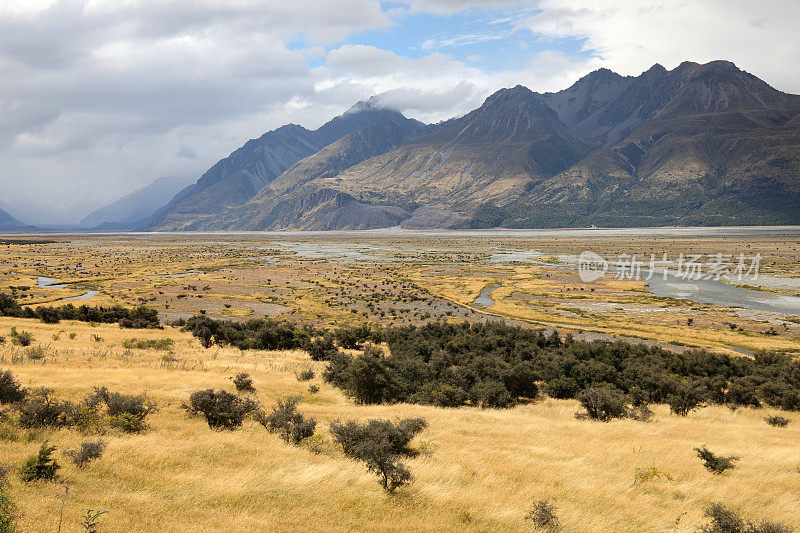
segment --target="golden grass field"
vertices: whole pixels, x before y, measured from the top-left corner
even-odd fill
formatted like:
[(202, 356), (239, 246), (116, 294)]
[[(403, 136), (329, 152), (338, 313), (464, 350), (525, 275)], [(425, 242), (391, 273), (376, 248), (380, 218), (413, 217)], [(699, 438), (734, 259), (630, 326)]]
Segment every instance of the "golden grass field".
[[(652, 423), (622, 420), (607, 423), (576, 420), (577, 401), (545, 399), (506, 410), (446, 409), (414, 405), (356, 406), (318, 376), (309, 382), (300, 382), (293, 372), (312, 364), (304, 352), (244, 352), (231, 348), (202, 349), (193, 337), (170, 326), (161, 331), (121, 330), (117, 326), (67, 322), (49, 326), (33, 320), (0, 318), (0, 335), (7, 335), (12, 326), (31, 332), (49, 355), (42, 361), (10, 364), (19, 347), (0, 344), (0, 369), (10, 369), (25, 386), (51, 386), (59, 396), (77, 400), (98, 384), (126, 393), (147, 392), (162, 408), (148, 419), (151, 428), (138, 436), (111, 432), (102, 436), (108, 444), (104, 457), (79, 470), (60, 453), (91, 437), (72, 430), (32, 432), (4, 427), (0, 444), (0, 462), (21, 463), (46, 438), (59, 448), (60, 482), (23, 484), (13, 476), (9, 491), (21, 510), (20, 532), (56, 532), (65, 488), (70, 487), (63, 507), (63, 531), (81, 531), (78, 520), (86, 508), (110, 510), (101, 520), (102, 532), (405, 531), (532, 531), (525, 517), (534, 501), (549, 497), (556, 505), (563, 532), (694, 531), (702, 521), (703, 506), (720, 500), (753, 520), (768, 518), (800, 529), (800, 419), (785, 428), (769, 427), (762, 418), (777, 411), (704, 407), (684, 418), (669, 414), (665, 406), (657, 406)], [(292, 447), (250, 420), (236, 432), (211, 431), (202, 419), (189, 417), (180, 407), (193, 390), (212, 387), (234, 390), (228, 378), (238, 371), (248, 371), (254, 379), (258, 398), (268, 408), (279, 397), (302, 394), (301, 411), (318, 419), (318, 431), (327, 436), (328, 423), (333, 420), (425, 416), (430, 426), (411, 443), (421, 454), (406, 461), (416, 481), (392, 495), (385, 494), (372, 474), (328, 443), (316, 454), (306, 447)], [(742, 456), (736, 468), (721, 476), (705, 471), (692, 449), (704, 444), (717, 453)], [(170, 338), (176, 342), (172, 358), (157, 350), (125, 350), (121, 341), (131, 338)], [(655, 466), (664, 476), (633, 486), (635, 472)], [(310, 382), (321, 387), (317, 394), (307, 392)]]

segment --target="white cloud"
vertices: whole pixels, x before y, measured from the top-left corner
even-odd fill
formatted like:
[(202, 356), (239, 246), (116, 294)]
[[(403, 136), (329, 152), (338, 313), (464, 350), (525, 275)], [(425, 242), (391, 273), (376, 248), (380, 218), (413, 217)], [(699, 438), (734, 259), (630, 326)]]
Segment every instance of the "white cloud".
[[(603, 65), (625, 74), (637, 74), (659, 61), (669, 68), (686, 59), (701, 61), (726, 57), (783, 90), (800, 92), (799, 49), (794, 27), (800, 16), (800, 3), (793, 1), (753, 4), (739, 0), (641, 0), (637, 2), (601, 0), (402, 0), (382, 6), (379, 0), (295, 0), (288, 2), (253, 0), (0, 0), (0, 183), (7, 199), (39, 198), (50, 214), (37, 219), (77, 220), (97, 205), (145, 185), (160, 175), (198, 175), (249, 139), (290, 121), (315, 128), (357, 101), (378, 94), (383, 102), (421, 120), (433, 122), (468, 112), (495, 90), (521, 83), (541, 92), (562, 89), (592, 69)], [(413, 59), (396, 52), (349, 42), (349, 35), (399, 26), (410, 13), (450, 14), (474, 8), (501, 9), (502, 13), (487, 21), (485, 31), (451, 29), (431, 35), (421, 57)], [(516, 25), (518, 38), (538, 36), (539, 42), (531, 42), (530, 60), (518, 69), (497, 71), (491, 55), (473, 54), (461, 62), (449, 54), (457, 44), (489, 39), (499, 31), (498, 25)], [(563, 38), (583, 39), (586, 54), (576, 56), (560, 51)], [(542, 12), (528, 17), (535, 7)]]
[(605, 66), (620, 73), (636, 75), (658, 62), (670, 69), (686, 60), (705, 62), (718, 59), (732, 60), (741, 68), (758, 76), (780, 89), (789, 92), (800, 92), (800, 41), (797, 36), (797, 22), (800, 18), (800, 3), (796, 0), (775, 0), (763, 2), (748, 0), (705, 0), (701, 2), (682, 0), (542, 0), (537, 6), (541, 12), (521, 22), (522, 26), (544, 37), (553, 39), (574, 38), (585, 39), (584, 49), (594, 55)]

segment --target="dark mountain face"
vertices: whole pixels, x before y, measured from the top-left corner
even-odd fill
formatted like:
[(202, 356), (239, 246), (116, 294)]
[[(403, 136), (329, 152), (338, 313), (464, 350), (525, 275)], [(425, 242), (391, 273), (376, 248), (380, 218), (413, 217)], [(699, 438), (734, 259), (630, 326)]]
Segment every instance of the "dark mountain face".
[[(364, 102), (314, 132), (290, 125), (249, 143), (210, 170), (171, 210), (172, 222), (159, 227), (177, 229), (325, 229), (382, 227), (399, 223), (415, 227), (544, 227), (596, 225), (617, 226), (691, 224), (800, 224), (800, 96), (785, 94), (725, 60), (702, 64), (687, 62), (670, 71), (658, 64), (638, 76), (621, 76), (603, 68), (587, 75), (562, 92), (539, 94), (521, 86), (495, 92), (476, 110), (433, 128)], [(192, 204), (192, 212), (177, 204)]]
[(226, 158), (218, 162), (177, 198), (151, 222), (149, 228), (157, 230), (180, 230), (202, 218), (219, 213), (228, 208), (240, 205), (248, 201), (260, 190), (296, 162), (317, 152), (325, 146), (352, 132), (391, 121), (407, 121), (399, 112), (380, 108), (370, 102), (356, 104), (347, 112), (333, 119), (315, 131), (310, 131), (300, 126), (291, 124), (266, 133), (258, 139), (250, 140)]

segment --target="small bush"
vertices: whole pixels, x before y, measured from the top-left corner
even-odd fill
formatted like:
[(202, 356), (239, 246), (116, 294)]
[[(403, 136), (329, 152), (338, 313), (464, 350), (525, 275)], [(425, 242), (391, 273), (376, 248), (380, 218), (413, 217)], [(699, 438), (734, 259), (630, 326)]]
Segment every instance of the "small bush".
[(140, 432), (146, 428), (145, 420), (148, 415), (158, 410), (157, 404), (147, 398), (146, 394), (132, 395), (111, 392), (105, 387), (95, 387), (93, 397), (94, 401), (104, 403), (107, 409), (106, 413), (112, 426), (127, 432)]
[(57, 472), (60, 466), (52, 455), (56, 448), (55, 446), (48, 446), (47, 440), (42, 444), (37, 454), (30, 457), (25, 461), (19, 471), (19, 476), (22, 481), (29, 482), (40, 480), (54, 480)]
[(608, 421), (614, 418), (621, 418), (627, 416), (628, 412), (626, 399), (623, 393), (611, 385), (606, 385), (597, 387), (590, 387), (579, 393), (577, 397), (581, 404), (586, 410), (585, 415), (592, 419), (604, 421)]
[(739, 457), (733, 456), (725, 457), (716, 455), (712, 452), (704, 445), (704, 446), (695, 449), (699, 458), (703, 460), (706, 469), (715, 474), (722, 474), (727, 470), (735, 467), (735, 461), (739, 461)]
[(787, 427), (791, 420), (787, 418), (780, 416), (768, 416), (763, 419), (770, 425), (776, 427)]
[(0, 404), (10, 404), (18, 402), (25, 398), (26, 392), (19, 382), (16, 380), (10, 370), (0, 371)]
[(304, 348), (308, 353), (311, 359), (315, 361), (326, 361), (331, 360), (334, 355), (338, 353), (338, 349), (335, 345), (332, 335), (325, 335), (310, 341), (305, 344)]
[(125, 349), (148, 349), (168, 351), (173, 349), (175, 344), (174, 340), (170, 338), (152, 339), (142, 339), (132, 338), (123, 340), (122, 344)]
[(702, 401), (702, 396), (696, 389), (684, 384), (680, 384), (673, 395), (668, 396), (667, 401), (673, 413), (680, 416), (687, 416), (689, 412), (699, 407)]
[(63, 451), (65, 456), (69, 457), (78, 468), (82, 468), (91, 461), (101, 458), (105, 449), (106, 443), (101, 440), (89, 441), (82, 442), (78, 449)]
[(209, 389), (194, 391), (190, 397), (190, 402), (186, 409), (193, 414), (202, 414), (211, 429), (220, 429), (233, 430), (241, 426), (245, 418), (256, 410), (258, 406), (254, 401), (222, 390), (218, 391)]
[(557, 508), (547, 499), (542, 499), (535, 503), (532, 509), (524, 519), (531, 521), (535, 527), (543, 529), (556, 529), (560, 524), (555, 512)]
[(232, 379), (234, 385), (237, 391), (242, 392), (247, 392), (252, 393), (256, 391), (253, 385), (253, 381), (249, 374), (243, 372), (241, 373), (237, 373)]
[(18, 404), (20, 426), (26, 428), (57, 427), (65, 427), (72, 424), (75, 405), (71, 402), (54, 398), (52, 389), (44, 388), (39, 388), (27, 394), (24, 400)]
[(316, 394), (320, 390), (319, 386), (313, 384), (309, 386), (308, 391), (311, 394)]
[(711, 522), (702, 526), (699, 531), (702, 533), (792, 533), (793, 529), (783, 524), (779, 523), (764, 521), (754, 523), (741, 518), (738, 513), (718, 502), (713, 503), (704, 510), (704, 515), (712, 520)]
[(33, 337), (31, 333), (24, 331), (18, 332), (16, 328), (12, 326), (10, 336), (12, 343), (24, 347), (28, 347), (33, 341)]
[(507, 388), (501, 383), (497, 381), (485, 381), (477, 384), (471, 389), (476, 400), (482, 408), (504, 408), (510, 406), (514, 401)]
[(99, 511), (92, 509), (87, 509), (86, 513), (81, 517), (81, 522), (79, 523), (83, 528), (83, 533), (97, 533), (97, 528), (99, 524), (99, 520), (101, 516), (109, 512), (108, 510)]
[(313, 418), (306, 419), (304, 415), (296, 410), (300, 399), (299, 397), (290, 397), (283, 400), (279, 400), (277, 405), (270, 414), (266, 415), (262, 412), (257, 414), (257, 421), (269, 431), (274, 433), (278, 433), (285, 442), (296, 445), (300, 444), (301, 441), (314, 435), (314, 431), (316, 427), (316, 420)]
[(569, 399), (574, 398), (580, 389), (577, 383), (574, 379), (567, 377), (557, 377), (547, 382), (545, 386), (545, 391), (550, 397), (558, 399)]
[(427, 422), (422, 418), (402, 420), (395, 424), (387, 420), (369, 420), (365, 425), (350, 421), (343, 423), (336, 421), (331, 423), (330, 430), (335, 441), (339, 443), (347, 456), (365, 463), (369, 471), (378, 475), (380, 485), (389, 493), (413, 480), (410, 471), (398, 460), (401, 456), (414, 455), (407, 446), (413, 438), (427, 426)]
[(30, 347), (24, 352), (29, 361), (38, 361), (44, 359), (46, 356), (46, 352), (45, 347), (38, 345), (34, 347)]
[(17, 512), (16, 506), (7, 491), (7, 481), (6, 476), (12, 469), (11, 465), (0, 464), (0, 533), (14, 533), (16, 530), (15, 524)]
[(314, 370), (310, 367), (309, 367), (295, 373), (296, 377), (299, 381), (308, 381), (314, 378), (315, 374)]

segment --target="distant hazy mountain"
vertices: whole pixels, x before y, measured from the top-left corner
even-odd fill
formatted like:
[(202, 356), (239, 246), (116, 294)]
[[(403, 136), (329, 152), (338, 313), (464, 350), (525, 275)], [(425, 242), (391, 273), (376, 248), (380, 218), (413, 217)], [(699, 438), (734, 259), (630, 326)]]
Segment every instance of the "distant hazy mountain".
[(193, 181), (189, 178), (169, 176), (157, 179), (152, 183), (125, 196), (104, 207), (94, 211), (81, 220), (80, 227), (114, 227), (120, 229), (129, 229), (141, 224), (142, 220), (148, 219), (157, 211), (164, 206), (180, 191)]
[(432, 128), (370, 103), (361, 103), (315, 132), (288, 125), (246, 145), (208, 171), (152, 229), (225, 230), (374, 228), (398, 225), (409, 227), (518, 227), (800, 224), (800, 96), (783, 93), (725, 60), (702, 64), (685, 62), (670, 72), (658, 64), (638, 76), (621, 76), (603, 68), (591, 73), (561, 92), (540, 94), (521, 86), (496, 92), (473, 112)]
[(0, 231), (19, 230), (29, 226), (21, 222), (10, 215), (4, 210), (0, 209)]

